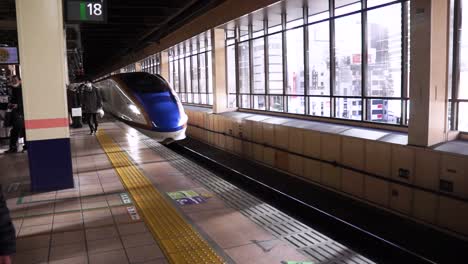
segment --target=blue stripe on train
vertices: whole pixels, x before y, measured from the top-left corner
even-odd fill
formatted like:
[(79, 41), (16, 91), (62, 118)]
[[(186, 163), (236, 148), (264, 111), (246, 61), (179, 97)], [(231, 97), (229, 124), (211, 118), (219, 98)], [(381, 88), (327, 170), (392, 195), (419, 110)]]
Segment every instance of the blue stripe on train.
[(160, 93), (136, 93), (151, 120), (156, 126), (151, 129), (159, 132), (172, 132), (177, 131), (183, 128), (183, 126), (179, 126), (179, 124), (181, 117), (177, 103), (173, 97), (171, 96), (170, 92), (164, 92)]

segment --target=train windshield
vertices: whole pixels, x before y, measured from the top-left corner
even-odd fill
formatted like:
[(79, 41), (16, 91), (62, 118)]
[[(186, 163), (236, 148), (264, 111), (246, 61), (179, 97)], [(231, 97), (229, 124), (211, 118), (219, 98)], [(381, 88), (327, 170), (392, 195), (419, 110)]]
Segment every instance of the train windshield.
[(125, 74), (121, 75), (121, 79), (127, 84), (129, 88), (136, 92), (141, 93), (158, 93), (170, 91), (167, 82), (161, 77), (146, 73), (131, 73), (129, 74)]

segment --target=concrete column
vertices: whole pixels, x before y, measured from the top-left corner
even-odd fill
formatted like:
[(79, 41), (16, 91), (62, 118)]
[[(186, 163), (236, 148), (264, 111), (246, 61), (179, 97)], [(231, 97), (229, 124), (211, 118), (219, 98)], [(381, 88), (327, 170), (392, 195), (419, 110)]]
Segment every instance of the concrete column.
[(213, 113), (220, 113), (229, 111), (233, 111), (237, 109), (228, 108), (228, 94), (226, 84), (226, 57), (225, 40), (225, 36), (224, 29), (219, 28), (211, 29), (213, 53), (212, 63), (213, 85)]
[(16, 0), (16, 12), (18, 28), (19, 48), (21, 67), (26, 132), (28, 144), (28, 152), (32, 191), (39, 191), (55, 190), (73, 187), (73, 179), (68, 117), (65, 86), (67, 78), (65, 38), (64, 32), (62, 8), (62, 0), (43, 0), (39, 1), (21, 0)]
[(447, 128), (447, 107), (448, 59), (449, 21), (449, 0), (414, 0), (410, 1), (411, 7), (411, 59), (410, 92), (411, 99), (409, 127), (409, 144), (420, 146), (430, 146), (447, 140), (448, 133)]
[(160, 63), (161, 71), (161, 76), (166, 79), (167, 82), (169, 82), (169, 52), (166, 50), (161, 52), (161, 65)]

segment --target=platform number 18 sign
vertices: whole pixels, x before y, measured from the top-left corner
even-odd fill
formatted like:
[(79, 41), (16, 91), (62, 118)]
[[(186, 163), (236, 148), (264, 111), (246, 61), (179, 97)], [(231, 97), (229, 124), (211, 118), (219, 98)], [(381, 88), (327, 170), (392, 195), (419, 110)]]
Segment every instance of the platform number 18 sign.
[(106, 0), (67, 0), (65, 8), (66, 19), (68, 23), (87, 23), (85, 22), (94, 23), (105, 23), (107, 18), (107, 11)]

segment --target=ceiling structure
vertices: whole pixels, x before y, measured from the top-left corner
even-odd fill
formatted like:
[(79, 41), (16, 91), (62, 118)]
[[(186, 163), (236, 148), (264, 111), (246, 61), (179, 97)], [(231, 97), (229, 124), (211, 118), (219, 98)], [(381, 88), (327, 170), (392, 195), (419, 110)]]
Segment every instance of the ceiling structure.
[[(78, 26), (67, 25), (67, 46), (69, 54), (74, 52), (74, 61), (69, 67), (72, 72), (78, 65), (76, 56), (83, 54), (83, 63), (85, 74), (92, 76), (109, 68), (123, 56), (132, 51), (138, 50), (158, 41), (162, 38), (191, 20), (223, 2), (223, 0), (133, 0), (107, 0), (107, 23), (101, 24), (82, 24)], [(17, 45), (15, 0), (0, 0), (0, 44)]]

